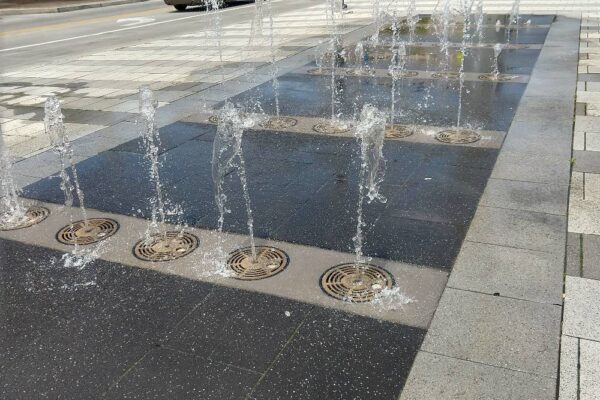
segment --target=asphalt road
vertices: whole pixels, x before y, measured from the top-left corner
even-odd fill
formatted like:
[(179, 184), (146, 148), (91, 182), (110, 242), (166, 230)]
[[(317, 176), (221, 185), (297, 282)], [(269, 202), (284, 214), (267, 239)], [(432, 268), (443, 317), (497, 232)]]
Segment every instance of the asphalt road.
[[(49, 62), (59, 59), (147, 41), (148, 40), (201, 30), (203, 25), (210, 27), (210, 19), (204, 9), (197, 7), (189, 8), (184, 12), (178, 12), (171, 6), (166, 6), (162, 0), (150, 0), (150, 1), (117, 6), (103, 7), (56, 14), (19, 15), (3, 17), (1, 21), (0, 42), (0, 64), (4, 71), (10, 71), (36, 63)], [(253, 18), (254, 12), (254, 1), (231, 1), (222, 11), (222, 25), (239, 22)], [(273, 0), (273, 10), (275, 14), (318, 4), (319, 0), (290, 1), (286, 0)]]

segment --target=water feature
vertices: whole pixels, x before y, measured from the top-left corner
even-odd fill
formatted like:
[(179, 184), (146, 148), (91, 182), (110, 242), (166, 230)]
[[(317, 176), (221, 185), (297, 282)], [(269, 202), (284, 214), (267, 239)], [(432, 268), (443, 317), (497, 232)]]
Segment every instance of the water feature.
[(503, 49), (503, 45), (500, 43), (496, 43), (493, 48), (494, 52), (494, 62), (493, 66), (492, 75), (495, 80), (498, 80), (500, 74), (499, 71), (499, 64), (498, 60), (501, 53)]
[(514, 0), (512, 5), (508, 23), (508, 26), (506, 30), (507, 36), (507, 43), (510, 43), (512, 29), (515, 29), (515, 43), (518, 43), (519, 26), (520, 14), (520, 0)]
[(483, 4), (483, 0), (477, 0), (476, 7), (476, 27), (474, 36), (476, 36), (479, 43), (482, 43), (484, 40), (483, 30), (484, 18)]
[[(64, 203), (66, 207), (73, 207), (74, 197), (77, 198), (83, 219), (83, 226), (88, 227), (88, 218), (86, 209), (84, 203), (84, 194), (81, 188), (74, 160), (72, 147), (68, 136), (65, 127), (59, 99), (55, 96), (51, 96), (45, 101), (44, 112), (45, 110), (44, 118), (45, 132), (49, 136), (52, 149), (58, 154), (61, 168), (59, 173), (61, 180), (60, 187), (64, 195)], [(70, 222), (73, 226), (73, 218), (72, 213), (69, 213)]]
[(21, 226), (26, 216), (27, 210), (19, 198), (19, 191), (13, 177), (13, 161), (10, 153), (4, 142), (4, 137), (0, 129), (0, 230), (12, 229), (10, 228)]
[(392, 40), (391, 44), (392, 56), (388, 70), (389, 74), (392, 78), (390, 115), (389, 118), (389, 131), (394, 133), (395, 127), (395, 115), (396, 93), (396, 88), (398, 80), (402, 78), (404, 73), (406, 62), (406, 47), (404, 43), (398, 43), (398, 34), (399, 30), (398, 23), (398, 18), (395, 11), (392, 16), (392, 22), (391, 26), (392, 32)]
[(363, 108), (360, 121), (355, 131), (355, 135), (360, 147), (360, 153), (359, 192), (357, 212), (357, 225), (356, 234), (353, 238), (355, 250), (355, 261), (357, 265), (363, 264), (369, 260), (363, 255), (363, 229), (365, 225), (363, 218), (363, 209), (365, 201), (368, 203), (375, 201), (384, 203), (388, 200), (380, 193), (380, 186), (383, 181), (385, 172), (385, 160), (383, 156), (383, 147), (385, 136), (385, 132), (386, 118), (385, 114), (373, 106), (367, 104)]
[(242, 140), (244, 129), (251, 127), (254, 121), (250, 118), (245, 118), (240, 111), (231, 102), (226, 102), (219, 112), (219, 120), (216, 136), (213, 143), (212, 164), (212, 174), (215, 191), (215, 200), (219, 212), (218, 225), (218, 245), (221, 255), (223, 243), (221, 234), (224, 226), (225, 215), (231, 212), (227, 207), (227, 196), (225, 190), (225, 178), (233, 171), (237, 172), (241, 185), (246, 208), (248, 233), (250, 241), (251, 259), (256, 262), (257, 256), (254, 234), (254, 225), (244, 159), (242, 149)]
[(449, 50), (450, 46), (449, 37), (450, 26), (452, 21), (451, 0), (439, 0), (432, 14), (432, 20), (436, 35), (438, 39), (441, 52), (443, 56), (439, 68), (442, 71), (449, 71), (449, 61), (450, 57)]
[(406, 14), (406, 23), (409, 29), (409, 44), (413, 44), (415, 39), (416, 26), (420, 20), (420, 17), (417, 11), (416, 4), (416, 0), (410, 0), (407, 7)]
[(456, 124), (456, 129), (459, 130), (461, 125), (462, 109), (464, 86), (465, 73), (464, 70), (464, 62), (471, 43), (471, 12), (473, 4), (473, 0), (462, 0), (463, 28), (463, 35), (460, 50), (459, 86), (458, 108)]

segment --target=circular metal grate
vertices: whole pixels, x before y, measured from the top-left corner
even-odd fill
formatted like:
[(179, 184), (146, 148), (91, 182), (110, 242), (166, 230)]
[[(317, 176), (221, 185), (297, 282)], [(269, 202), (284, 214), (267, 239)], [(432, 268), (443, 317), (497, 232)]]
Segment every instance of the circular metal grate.
[(235, 278), (242, 280), (257, 280), (267, 278), (276, 275), (285, 269), (289, 263), (289, 256), (281, 250), (276, 248), (263, 246), (256, 246), (256, 252), (257, 256), (254, 262), (252, 258), (252, 251), (250, 247), (239, 249), (231, 253), (227, 261), (228, 266), (235, 272)]
[(448, 71), (444, 71), (446, 72), (441, 72), (433, 73), (431, 76), (434, 78), (438, 79), (455, 80), (460, 78), (460, 74), (458, 72)]
[(151, 236), (149, 240), (143, 239), (137, 242), (133, 249), (134, 256), (141, 260), (154, 262), (174, 260), (185, 256), (194, 251), (199, 245), (199, 239), (194, 235), (190, 233), (177, 231), (167, 231), (165, 234), (158, 233)]
[(313, 75), (330, 75), (332, 71), (331, 68), (312, 68), (307, 71), (308, 74)]
[(402, 125), (396, 125), (390, 126), (386, 126), (385, 135), (386, 138), (403, 138), (411, 136), (415, 133), (415, 128), (410, 126)]
[(516, 77), (513, 75), (501, 74), (495, 75), (497, 74), (487, 73), (489, 74), (484, 74), (479, 76), (480, 81), (481, 80), (488, 81), (508, 81), (513, 79)]
[(16, 230), (19, 229), (26, 228), (39, 223), (46, 219), (49, 216), (50, 212), (46, 207), (33, 206), (29, 207), (24, 216), (18, 220), (2, 223), (0, 223), (0, 231)]
[(63, 244), (72, 245), (87, 245), (101, 241), (115, 234), (119, 228), (118, 222), (112, 219), (106, 218), (92, 218), (87, 220), (87, 224), (83, 221), (77, 221), (70, 225), (63, 227), (57, 234), (57, 240)]
[(318, 133), (325, 134), (339, 134), (344, 133), (349, 131), (351, 127), (349, 124), (345, 124), (340, 122), (327, 121), (327, 122), (318, 123), (313, 126), (313, 130)]
[(294, 126), (298, 123), (297, 119), (290, 117), (282, 116), (277, 117), (272, 117), (268, 119), (268, 120), (261, 124), (262, 127), (270, 129), (285, 129), (290, 128)]
[(376, 73), (372, 70), (368, 69), (349, 69), (345, 71), (346, 75), (351, 76), (372, 76)]
[(394, 283), (393, 277), (389, 272), (382, 268), (368, 264), (347, 263), (335, 266), (326, 271), (321, 277), (320, 284), (323, 291), (330, 296), (340, 300), (357, 303), (362, 303), (372, 301), (378, 293), (387, 288), (388, 289), (393, 287)]
[(399, 78), (412, 77), (418, 76), (418, 72), (416, 71), (397, 71), (393, 72), (388, 72), (388, 75), (391, 76), (395, 75)]
[(481, 139), (481, 135), (476, 132), (472, 130), (466, 129), (450, 129), (448, 130), (440, 131), (434, 136), (437, 140), (444, 143), (455, 144), (467, 144), (476, 142)]

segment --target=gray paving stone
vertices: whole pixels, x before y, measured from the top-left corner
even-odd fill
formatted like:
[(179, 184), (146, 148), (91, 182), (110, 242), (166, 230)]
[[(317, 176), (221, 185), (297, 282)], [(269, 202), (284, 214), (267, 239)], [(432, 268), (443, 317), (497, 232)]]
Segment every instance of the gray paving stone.
[(563, 335), (561, 338), (560, 375), (559, 396), (559, 400), (578, 400), (578, 369), (579, 347), (579, 339)]
[[(576, 79), (574, 71), (570, 74), (563, 71), (554, 70), (542, 71), (538, 72), (537, 67), (530, 79), (524, 96), (533, 96), (543, 98), (563, 98), (567, 95), (570, 96), (574, 96), (576, 89)], [(542, 64), (542, 61), (538, 59), (536, 66)]]
[(582, 81), (591, 82), (600, 82), (600, 74), (590, 73), (583, 73), (578, 75), (578, 80)]
[(504, 209), (493, 207), (480, 206), (477, 210), (466, 237), (470, 241), (551, 253), (560, 254), (564, 251), (566, 221), (566, 217), (549, 214), (526, 211)]
[(589, 279), (567, 276), (566, 281), (564, 309), (563, 324), (563, 334), (576, 337), (598, 341), (600, 341), (600, 281)]
[(575, 131), (596, 132), (600, 132), (600, 117), (590, 116), (575, 116)]
[(553, 185), (538, 183), (497, 179), (490, 179), (480, 201), (481, 205), (527, 211), (541, 212), (559, 215), (566, 215), (567, 211), (568, 195), (568, 186)]
[[(540, 134), (546, 134), (550, 128), (554, 131), (559, 130), (572, 131), (573, 106), (573, 99), (569, 97), (564, 97), (556, 98), (552, 97), (548, 98), (542, 98), (529, 95), (526, 91), (520, 102), (519, 107), (515, 115), (514, 121), (521, 122), (535, 122), (545, 130)], [(558, 121), (562, 125), (557, 125)]]
[(557, 304), (562, 304), (563, 266), (563, 260), (561, 256), (507, 247), (468, 242), (464, 242), (459, 255), (456, 261), (448, 283), (449, 287), (544, 303)]
[(574, 171), (582, 172), (595, 173), (600, 174), (600, 152), (596, 151), (573, 150), (573, 157), (575, 161), (573, 168)]
[(600, 236), (594, 235), (583, 234), (583, 276), (584, 278), (600, 280)]
[(457, 359), (424, 352), (419, 352), (399, 400), (481, 400), (485, 399), (504, 400), (544, 400), (553, 398), (555, 390), (555, 383), (554, 379)]
[(570, 159), (571, 155), (572, 141), (572, 111), (571, 116), (567, 119), (557, 119), (556, 121), (540, 120), (533, 117), (528, 120), (522, 121), (513, 121), (512, 125), (503, 145), (503, 151), (508, 152), (527, 152), (528, 150), (533, 154), (529, 157), (539, 158), (541, 156), (551, 157), (555, 160)]
[(491, 176), (493, 178), (555, 184), (568, 185), (570, 178), (570, 157), (558, 157), (552, 154), (544, 154), (536, 153), (533, 148), (529, 151), (507, 149), (500, 152)]
[(512, 299), (447, 288), (444, 293), (422, 347), (424, 351), (509, 369), (555, 378), (557, 374), (559, 349), (561, 309), (559, 306)]
[(585, 340), (581, 339), (580, 342), (580, 362), (581, 366), (580, 373), (580, 400), (597, 400), (600, 393), (600, 342)]
[(566, 256), (566, 274), (572, 276), (580, 277), (582, 268), (581, 238), (581, 234), (569, 232), (567, 235)]

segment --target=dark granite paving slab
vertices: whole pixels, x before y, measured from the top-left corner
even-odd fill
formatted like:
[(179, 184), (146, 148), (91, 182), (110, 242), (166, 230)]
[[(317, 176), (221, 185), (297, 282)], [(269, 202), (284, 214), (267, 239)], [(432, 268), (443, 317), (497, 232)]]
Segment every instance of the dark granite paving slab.
[[(529, 75), (532, 71), (540, 51), (539, 49), (504, 49), (498, 58), (498, 68), (501, 73), (510, 74), (520, 74)], [(405, 48), (407, 53), (405, 69), (410, 70), (423, 70), (438, 71), (445, 60), (445, 56), (439, 47), (422, 47), (413, 46)], [(490, 48), (470, 48), (464, 59), (464, 72), (490, 73), (494, 70), (494, 50)], [(369, 65), (378, 69), (387, 69), (391, 61), (391, 54), (389, 49), (381, 46), (377, 48), (365, 48), (366, 56), (370, 57)], [(455, 47), (449, 49), (448, 70), (459, 72), (461, 62), (460, 49)]]
[[(520, 24), (526, 24), (529, 20), (531, 25), (548, 25), (555, 21), (555, 15), (546, 15), (524, 14), (519, 14), (519, 20)], [(510, 21), (510, 15), (504, 14), (484, 14), (483, 24), (495, 24), (499, 19), (502, 25), (508, 25)]]
[[(415, 354), (412, 349), (420, 344), (423, 332), (419, 329), (400, 326), (356, 316), (343, 315), (336, 312), (314, 312), (304, 323), (250, 397), (257, 400), (267, 400), (284, 399), (288, 400), (321, 399), (397, 399), (390, 394), (400, 391), (406, 380)], [(392, 359), (399, 361), (390, 363)]]
[[(428, 80), (406, 79), (397, 85), (395, 122), (442, 126), (454, 126), (457, 120), (458, 108), (459, 82), (440, 79)], [(462, 105), (462, 125), (487, 130), (507, 131), (526, 85), (512, 82), (495, 83), (489, 82), (470, 81), (464, 83), (464, 93)], [(294, 73), (290, 73), (279, 78), (279, 98), (281, 114), (286, 115), (321, 117), (331, 116), (331, 77)], [(340, 77), (336, 79), (336, 90), (341, 93), (336, 108), (336, 113), (341, 113), (341, 119), (352, 119), (360, 112), (363, 104), (369, 103), (383, 110), (389, 110), (392, 85), (392, 78), (358, 77)], [(233, 103), (246, 104), (254, 104), (258, 98), (267, 114), (275, 114), (275, 97), (271, 82), (267, 82), (232, 98)]]
[[(151, 271), (96, 260), (82, 269), (67, 267), (58, 262), (63, 253), (6, 240), (0, 241), (0, 398), (13, 399), (63, 398), (68, 399), (138, 399), (197, 398), (209, 400), (244, 399), (259, 382), (256, 398), (296, 398), (277, 395), (298, 387), (303, 399), (322, 400), (322, 393), (329, 393), (327, 399), (365, 398), (368, 393), (376, 394), (378, 399), (396, 399), (399, 395), (424, 335), (424, 330), (353, 315), (267, 295), (220, 287)], [(349, 379), (349, 384), (341, 390), (334, 386)]]
[[(482, 30), (482, 43), (500, 43), (523, 44), (543, 44), (550, 28), (544, 27), (534, 27), (520, 26), (518, 30), (513, 28), (509, 30), (504, 27), (498, 27), (484, 26)], [(418, 36), (417, 40), (430, 42), (440, 40), (437, 35), (433, 26), (418, 26), (416, 32)], [(454, 25), (449, 28), (448, 37), (448, 41), (452, 43), (461, 43), (463, 39), (463, 25)], [(391, 31), (384, 31), (380, 36), (383, 42), (391, 42)], [(409, 37), (408, 29), (401, 31), (400, 35), (401, 40), (408, 41)], [(471, 35), (476, 34), (474, 25), (471, 30)]]
[[(372, 203), (365, 206), (365, 248), (368, 255), (438, 267), (450, 267), (457, 253), (495, 160), (498, 150), (469, 147), (386, 141), (383, 152), (387, 160), (387, 170), (382, 192), (388, 199), (386, 204)], [(352, 251), (356, 226), (357, 188), (357, 146), (354, 139), (300, 134), (248, 131), (243, 142), (249, 187), (257, 236), (343, 251)], [(170, 220), (213, 229), (217, 226), (218, 212), (214, 200), (214, 191), (211, 173), (212, 143), (216, 126), (203, 124), (183, 124), (182, 129), (192, 132), (195, 125), (199, 132), (206, 132), (161, 154), (161, 174), (164, 190), (171, 203), (182, 207), (182, 214), (170, 216)], [(107, 151), (80, 163), (78, 169), (87, 205), (93, 208), (135, 216), (150, 217), (149, 197), (154, 193), (147, 176), (147, 167), (141, 154), (121, 151)], [(225, 219), (225, 230), (247, 234), (247, 216), (238, 175), (234, 170), (225, 178), (230, 212)], [(55, 176), (26, 187), (23, 193), (28, 197), (59, 203), (64, 199)], [(179, 122), (168, 129), (176, 133)]]
[(214, 362), (185, 353), (166, 348), (159, 348), (150, 352), (137, 364), (133, 370), (127, 373), (119, 383), (107, 393), (105, 397), (111, 399), (138, 399), (142, 400), (159, 399), (243, 400), (260, 376), (260, 374)]

